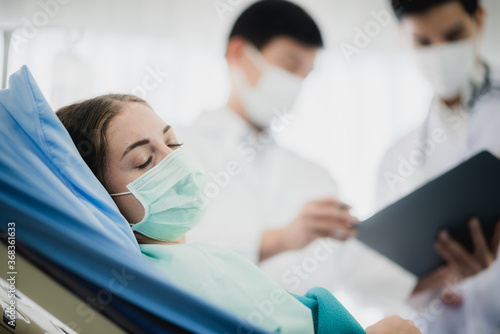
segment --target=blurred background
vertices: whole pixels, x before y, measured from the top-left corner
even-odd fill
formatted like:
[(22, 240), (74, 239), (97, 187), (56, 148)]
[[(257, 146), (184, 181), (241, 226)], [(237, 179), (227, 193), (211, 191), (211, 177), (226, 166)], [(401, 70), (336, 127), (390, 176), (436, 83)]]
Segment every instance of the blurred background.
[[(217, 108), (225, 103), (229, 85), (228, 72), (224, 57), (225, 46), (230, 27), (239, 13), (253, 1), (245, 0), (84, 0), (0, 0), (0, 53), (2, 57), (2, 79), (24, 64), (29, 66), (47, 99), (54, 109), (75, 101), (109, 92), (133, 93), (146, 99), (165, 121), (174, 125), (189, 125), (201, 111)], [(430, 89), (413, 65), (411, 56), (401, 42), (397, 20), (393, 17), (386, 0), (295, 0), (315, 18), (322, 31), (327, 46), (318, 58), (315, 71), (308, 77), (296, 107), (299, 117), (283, 131), (277, 134), (278, 142), (327, 168), (337, 180), (342, 198), (354, 207), (354, 213), (364, 219), (374, 212), (374, 194), (378, 165), (384, 153), (393, 143), (419, 124), (426, 115), (431, 97)], [(488, 14), (486, 32), (482, 41), (483, 55), (493, 64), (500, 62), (500, 47), (497, 34), (500, 28), (500, 0), (482, 0)], [(356, 44), (356, 35), (371, 28), (366, 45)], [(386, 12), (392, 15), (384, 23), (376, 19)], [(342, 50), (351, 47), (357, 48), (349, 57)]]

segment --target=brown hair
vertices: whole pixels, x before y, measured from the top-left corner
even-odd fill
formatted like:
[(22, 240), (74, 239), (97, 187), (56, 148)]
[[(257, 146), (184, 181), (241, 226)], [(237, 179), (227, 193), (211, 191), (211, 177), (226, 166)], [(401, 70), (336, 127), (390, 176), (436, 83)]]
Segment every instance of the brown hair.
[(119, 113), (125, 103), (132, 102), (142, 103), (149, 107), (146, 101), (134, 95), (118, 94), (110, 94), (100, 96), (61, 108), (55, 113), (69, 133), (81, 156), (101, 183), (106, 187), (105, 176), (107, 161), (107, 146), (106, 133), (110, 120)]

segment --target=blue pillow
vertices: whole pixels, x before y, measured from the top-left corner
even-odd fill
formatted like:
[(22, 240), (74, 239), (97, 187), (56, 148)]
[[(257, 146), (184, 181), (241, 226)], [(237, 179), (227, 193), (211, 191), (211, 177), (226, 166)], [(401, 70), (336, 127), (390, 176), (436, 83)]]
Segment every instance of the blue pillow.
[[(39, 253), (64, 268), (126, 300), (164, 319), (191, 331), (213, 333), (231, 331), (240, 325), (236, 318), (178, 289), (167, 282), (160, 272), (142, 260), (138, 245), (127, 223), (104, 188), (96, 178), (80, 156), (69, 135), (42, 95), (28, 69), (24, 66), (10, 77), (9, 88), (0, 92), (0, 229), (6, 233), (8, 222), (15, 222), (16, 240), (34, 249)], [(127, 288), (117, 288), (117, 274), (123, 273), (132, 278), (125, 284)], [(253, 333), (263, 333), (258, 329), (254, 329)]]
[[(27, 68), (23, 67), (20, 71), (14, 74), (10, 80), (10, 89), (0, 92), (1, 118), (1, 138), (0, 176), (2, 184), (2, 202), (15, 202), (16, 206), (27, 215), (44, 215), (47, 209), (48, 226), (38, 226), (37, 230), (44, 228), (53, 229), (64, 235), (78, 235), (91, 229), (97, 242), (113, 243), (126, 249), (129, 254), (139, 257), (140, 250), (129, 226), (102, 185), (95, 177), (76, 149), (71, 138), (62, 124), (48, 105)], [(14, 217), (1, 217), (12, 220), (22, 229), (25, 223), (21, 220), (16, 222)], [(11, 193), (5, 191), (7, 186)]]

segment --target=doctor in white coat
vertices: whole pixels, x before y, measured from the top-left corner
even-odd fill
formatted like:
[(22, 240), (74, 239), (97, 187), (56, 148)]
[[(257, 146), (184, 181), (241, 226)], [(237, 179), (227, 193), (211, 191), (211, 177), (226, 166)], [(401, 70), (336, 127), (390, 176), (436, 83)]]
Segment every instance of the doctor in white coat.
[[(435, 94), (424, 122), (387, 152), (380, 166), (376, 198), (378, 207), (383, 207), (411, 192), (421, 185), (445, 172), (483, 150), (488, 150), (494, 154), (500, 156), (500, 78), (500, 72), (487, 63), (479, 54), (480, 41), (485, 17), (485, 10), (478, 4), (478, 0), (429, 0), (419, 1), (393, 0), (393, 6), (401, 21), (401, 28), (413, 44), (413, 54), (418, 67), (434, 89)], [(412, 83), (407, 83), (410, 90)]]
[(496, 334), (500, 333), (500, 291), (499, 287), (500, 277), (500, 261), (495, 261), (490, 267), (479, 274), (466, 279), (455, 288), (456, 292), (460, 297), (460, 302), (456, 305), (451, 305), (445, 302), (436, 302), (433, 308), (434, 313), (427, 311), (422, 313), (414, 319), (417, 326), (419, 326), (423, 333), (434, 333), (438, 334), (445, 333), (462, 334), (491, 333)]
[(299, 7), (287, 1), (266, 0), (258, 2), (246, 9), (236, 21), (230, 34), (226, 54), (231, 75), (232, 89), (226, 106), (220, 110), (203, 113), (190, 128), (180, 130), (179, 136), (187, 143), (187, 148), (207, 170), (209, 182), (204, 192), (210, 203), (207, 217), (197, 233), (190, 236), (192, 240), (210, 235), (211, 241), (228, 245), (255, 263), (287, 250), (302, 248), (317, 237), (330, 237), (338, 234), (342, 240), (353, 234), (348, 206), (336, 199), (337, 193), (335, 182), (327, 171), (276, 144), (273, 137), (274, 133), (286, 130), (287, 125), (297, 120), (296, 116), (290, 113), (293, 103), (301, 88), (303, 79), (312, 71), (316, 54), (323, 44), (319, 29), (309, 15)]
[[(350, 207), (339, 200), (336, 185), (329, 172), (276, 143), (273, 136), (299, 120), (291, 111), (294, 100), (300, 91), (303, 79), (312, 71), (316, 54), (323, 44), (320, 32), (316, 24), (304, 10), (289, 1), (267, 0), (257, 2), (245, 10), (236, 21), (229, 36), (226, 54), (231, 76), (232, 89), (226, 106), (220, 110), (203, 113), (190, 128), (177, 130), (178, 137), (186, 143), (186, 147), (206, 169), (209, 181), (204, 193), (210, 202), (207, 214), (197, 230), (188, 235), (189, 241), (207, 241), (231, 248), (255, 263), (270, 259), (261, 265), (263, 270), (290, 291), (300, 293), (312, 286), (323, 286), (335, 292), (336, 288), (352, 286), (358, 294), (368, 291), (388, 297), (406, 298), (411, 291), (415, 279), (404, 275), (405, 279), (387, 284), (386, 278), (401, 270), (357, 244), (354, 239), (347, 243), (342, 242), (355, 234), (356, 219), (350, 215)], [(368, 268), (369, 264), (379, 263), (378, 270)], [(388, 288), (382, 288), (380, 282)]]
[[(383, 160), (379, 172), (377, 199), (380, 208), (393, 202), (483, 150), (487, 150), (500, 157), (500, 73), (484, 60), (479, 54), (479, 44), (485, 20), (485, 11), (478, 0), (392, 0), (393, 8), (401, 23), (401, 28), (413, 44), (415, 60), (422, 73), (428, 80), (435, 92), (427, 117), (422, 124), (388, 151)], [(491, 244), (486, 243), (477, 219), (471, 219), (470, 228), (475, 247), (475, 254), (470, 254), (444, 231), (439, 236), (436, 247), (448, 264), (428, 277), (419, 281), (415, 292), (422, 291), (441, 293), (446, 284), (453, 286), (465, 278), (469, 278), (458, 287), (459, 295), (444, 289), (448, 306), (443, 308), (439, 315), (434, 315), (422, 322), (430, 333), (494, 333), (500, 324), (500, 300), (497, 296), (500, 271), (497, 258), (500, 234), (500, 223), (497, 227)], [(428, 294), (415, 297), (429, 300), (434, 295)]]

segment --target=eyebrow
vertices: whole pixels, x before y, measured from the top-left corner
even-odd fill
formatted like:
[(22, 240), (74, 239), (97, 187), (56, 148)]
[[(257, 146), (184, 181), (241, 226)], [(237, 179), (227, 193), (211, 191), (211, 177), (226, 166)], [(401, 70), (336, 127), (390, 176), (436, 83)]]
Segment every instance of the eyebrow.
[(461, 34), (464, 30), (465, 28), (463, 23), (461, 22), (459, 22), (449, 29), (448, 30), (444, 35), (447, 38), (454, 37)]
[[(125, 150), (122, 156), (122, 158), (128, 153), (132, 150), (140, 146), (142, 146), (150, 143), (150, 140), (148, 139), (142, 139), (144, 140), (140, 140), (128, 146)], [(168, 125), (163, 129), (162, 133), (164, 134), (168, 132), (171, 128), (171, 127), (172, 126)]]
[[(463, 33), (463, 32), (465, 28), (463, 23), (462, 22), (458, 22), (452, 26), (443, 33), (443, 36), (448, 39), (454, 35), (458, 34)], [(419, 40), (419, 41), (428, 39), (427, 37), (419, 35), (415, 33), (413, 35), (415, 39)]]

